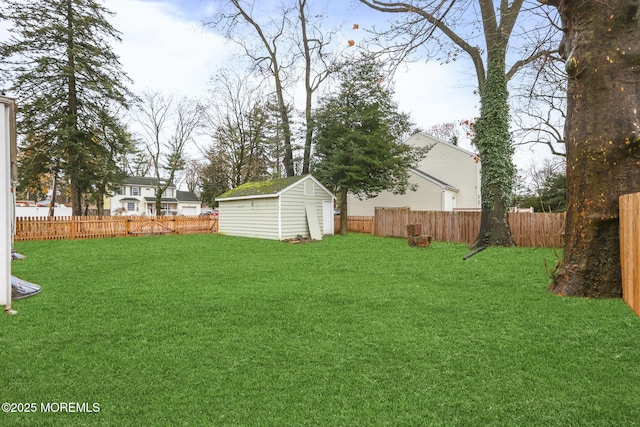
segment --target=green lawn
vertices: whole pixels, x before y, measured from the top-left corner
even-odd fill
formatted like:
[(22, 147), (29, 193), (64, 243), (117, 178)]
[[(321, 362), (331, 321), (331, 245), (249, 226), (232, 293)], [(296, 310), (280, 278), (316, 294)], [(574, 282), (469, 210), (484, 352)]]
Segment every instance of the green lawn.
[[(555, 263), (553, 250), (522, 248), (490, 248), (463, 262), (468, 251), (464, 245), (437, 243), (426, 249), (408, 247), (404, 240), (353, 234), (306, 245), (208, 235), (166, 236), (75, 241), (19, 242), (15, 246), (29, 259), (12, 263), (14, 274), (43, 286), (42, 294), (13, 303), (18, 316), (0, 316), (0, 358), (3, 367), (0, 402), (37, 403), (38, 413), (0, 413), (0, 425), (33, 426), (113, 425), (272, 426), (295, 425), (341, 426), (398, 425), (626, 426), (640, 424), (640, 319), (620, 300), (594, 300), (558, 297), (548, 293), (544, 262)], [(41, 413), (40, 403), (98, 403), (99, 413)]]

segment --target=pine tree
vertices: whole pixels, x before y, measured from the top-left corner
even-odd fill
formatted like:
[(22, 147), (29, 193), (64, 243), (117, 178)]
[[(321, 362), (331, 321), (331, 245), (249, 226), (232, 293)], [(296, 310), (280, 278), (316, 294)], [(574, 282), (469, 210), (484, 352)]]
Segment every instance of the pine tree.
[(409, 189), (408, 170), (426, 153), (400, 142), (412, 128), (407, 115), (399, 112), (393, 98), (393, 91), (379, 62), (365, 57), (354, 62), (343, 69), (340, 75), (340, 85), (337, 93), (323, 99), (315, 117), (315, 122), (317, 126), (315, 152), (316, 164), (313, 172), (322, 182), (340, 192), (341, 234), (346, 234), (347, 204), (347, 194), (351, 193), (359, 197), (373, 197), (385, 190), (402, 193)]
[(5, 81), (0, 82), (18, 99), (20, 107), (19, 130), (22, 135), (31, 135), (48, 154), (48, 170), (58, 169), (70, 181), (74, 216), (82, 214), (82, 196), (97, 182), (104, 182), (106, 178), (113, 176), (116, 163), (111, 160), (118, 156), (128, 142), (127, 138), (105, 139), (103, 135), (123, 135), (122, 125), (118, 119), (117, 111), (126, 106), (130, 94), (126, 86), (128, 79), (109, 43), (120, 40), (119, 34), (105, 18), (112, 14), (95, 0), (6, 0), (0, 7), (0, 18), (12, 24), (10, 40), (0, 44), (0, 67)]

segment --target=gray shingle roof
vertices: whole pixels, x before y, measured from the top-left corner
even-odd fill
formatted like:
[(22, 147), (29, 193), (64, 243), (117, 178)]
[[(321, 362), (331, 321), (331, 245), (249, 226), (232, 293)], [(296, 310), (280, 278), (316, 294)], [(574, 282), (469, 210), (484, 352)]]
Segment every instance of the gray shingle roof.
[[(158, 179), (150, 177), (127, 177), (124, 182), (125, 185), (129, 185), (150, 186), (154, 187), (158, 184)], [(160, 179), (159, 181), (162, 186), (167, 182), (166, 179)], [(170, 183), (168, 188), (175, 188), (175, 185), (172, 183)]]
[(200, 202), (200, 200), (197, 195), (191, 192), (187, 191), (182, 191), (178, 190), (176, 193), (176, 197), (178, 201), (183, 202)]

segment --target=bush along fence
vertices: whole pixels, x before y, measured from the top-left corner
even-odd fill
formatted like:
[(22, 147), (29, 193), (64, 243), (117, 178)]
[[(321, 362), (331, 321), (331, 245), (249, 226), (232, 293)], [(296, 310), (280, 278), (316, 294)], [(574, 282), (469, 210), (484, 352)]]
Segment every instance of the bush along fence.
[(31, 240), (66, 239), (104, 238), (109, 237), (121, 237), (141, 235), (210, 233), (217, 233), (217, 218), (206, 216), (165, 216), (153, 217), (113, 216), (100, 217), (78, 216), (71, 217), (16, 218), (16, 232), (14, 240), (18, 241)]
[[(475, 240), (479, 231), (481, 212), (455, 211), (451, 212), (439, 211), (412, 211), (408, 208), (376, 208), (374, 217), (357, 217), (353, 222), (349, 216), (348, 227), (349, 231), (368, 232), (377, 236), (407, 238), (407, 226), (411, 224), (421, 224), (423, 234), (430, 236), (433, 240), (450, 242), (471, 243)], [(516, 245), (526, 247), (540, 247), (559, 248), (563, 246), (564, 225), (565, 217), (564, 213), (544, 213), (516, 212), (509, 215), (510, 226)], [(336, 233), (339, 228), (339, 219), (336, 219)]]

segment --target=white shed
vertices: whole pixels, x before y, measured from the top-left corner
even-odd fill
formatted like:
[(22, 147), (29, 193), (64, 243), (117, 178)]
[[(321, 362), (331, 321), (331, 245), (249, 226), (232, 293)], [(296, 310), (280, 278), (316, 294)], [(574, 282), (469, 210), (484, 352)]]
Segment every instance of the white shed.
[(216, 199), (219, 203), (219, 217), (218, 230), (220, 234), (278, 240), (286, 240), (300, 236), (320, 241), (323, 235), (332, 235), (334, 231), (334, 195), (310, 174), (268, 181), (246, 183), (223, 194)]

